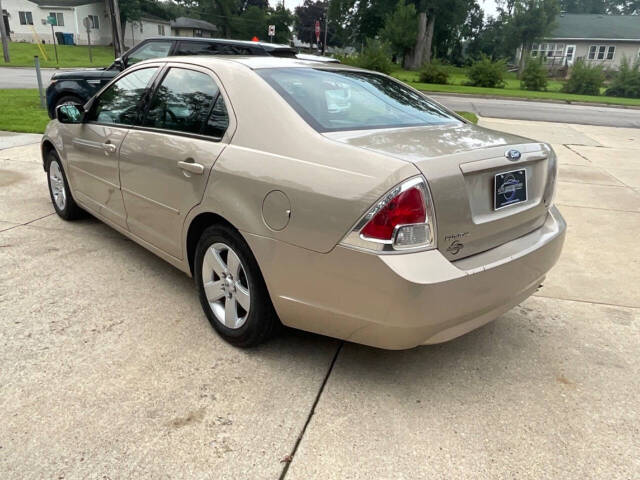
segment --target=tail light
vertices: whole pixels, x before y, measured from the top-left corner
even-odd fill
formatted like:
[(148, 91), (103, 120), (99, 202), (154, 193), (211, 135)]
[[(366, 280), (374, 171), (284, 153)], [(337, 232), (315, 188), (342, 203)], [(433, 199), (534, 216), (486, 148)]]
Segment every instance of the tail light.
[(384, 253), (390, 253), (395, 251), (420, 250), (435, 248), (435, 222), (431, 197), (426, 181), (421, 177), (415, 177), (395, 187), (381, 198), (357, 223), (341, 243), (344, 245)]

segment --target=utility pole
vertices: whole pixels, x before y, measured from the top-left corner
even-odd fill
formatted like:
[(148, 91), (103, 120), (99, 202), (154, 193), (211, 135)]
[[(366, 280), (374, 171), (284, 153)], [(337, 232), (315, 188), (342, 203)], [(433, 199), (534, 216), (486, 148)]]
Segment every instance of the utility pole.
[(113, 12), (115, 20), (117, 34), (120, 51), (119, 57), (123, 54), (125, 49), (124, 46), (124, 36), (122, 31), (122, 27), (120, 17), (120, 13), (118, 0), (112, 0), (113, 4)]
[(119, 9), (117, 0), (106, 0), (105, 2), (110, 20), (112, 29), (112, 41), (114, 49), (114, 56), (117, 58), (121, 56), (124, 52), (123, 39), (121, 26)]
[(8, 33), (6, 30), (4, 12), (2, 8), (2, 1), (0, 0), (0, 37), (1, 35), (3, 54), (5, 63), (9, 63), (10, 59), (8, 45)]

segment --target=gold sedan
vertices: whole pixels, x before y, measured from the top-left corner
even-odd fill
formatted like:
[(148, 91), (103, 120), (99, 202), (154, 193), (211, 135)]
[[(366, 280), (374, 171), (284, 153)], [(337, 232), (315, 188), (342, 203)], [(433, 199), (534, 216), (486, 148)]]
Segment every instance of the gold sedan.
[(217, 333), (237, 346), (254, 346), (269, 337), (278, 323), (377, 347), (399, 349), (446, 341), (487, 323), (531, 295), (560, 256), (566, 225), (553, 203), (557, 168), (555, 154), (548, 145), (473, 125), (404, 84), (380, 74), (337, 64), (265, 57), (175, 57), (142, 62), (123, 72), (85, 105), (61, 105), (42, 138), (42, 153), (53, 205), (60, 216), (68, 221), (87, 211), (194, 278), (204, 311)]

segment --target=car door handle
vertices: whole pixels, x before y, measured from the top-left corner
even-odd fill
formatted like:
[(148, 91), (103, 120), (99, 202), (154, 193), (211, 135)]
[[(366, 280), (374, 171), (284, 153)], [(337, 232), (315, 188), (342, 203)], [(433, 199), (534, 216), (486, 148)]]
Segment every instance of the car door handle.
[(196, 174), (200, 175), (204, 173), (204, 166), (201, 164), (192, 162), (184, 161), (179, 161), (177, 165), (178, 165), (178, 167), (186, 171)]
[(103, 144), (102, 145), (104, 150), (108, 153), (115, 153), (117, 149), (116, 145), (108, 142)]

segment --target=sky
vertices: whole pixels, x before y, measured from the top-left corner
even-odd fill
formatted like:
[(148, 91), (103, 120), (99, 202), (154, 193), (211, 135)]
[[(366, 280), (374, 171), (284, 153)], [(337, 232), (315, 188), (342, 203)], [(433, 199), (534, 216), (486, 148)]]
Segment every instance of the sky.
[[(481, 6), (485, 13), (485, 17), (492, 16), (496, 14), (496, 0), (478, 0)], [(284, 0), (286, 8), (293, 10), (297, 6), (301, 5), (305, 0)], [(281, 3), (282, 0), (268, 0), (271, 6)]]

